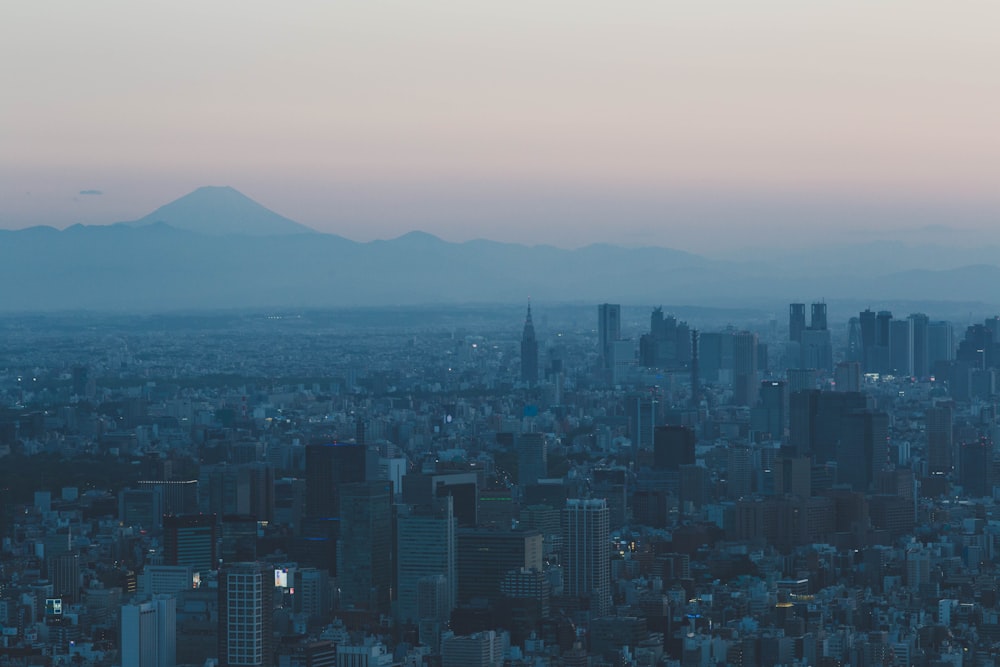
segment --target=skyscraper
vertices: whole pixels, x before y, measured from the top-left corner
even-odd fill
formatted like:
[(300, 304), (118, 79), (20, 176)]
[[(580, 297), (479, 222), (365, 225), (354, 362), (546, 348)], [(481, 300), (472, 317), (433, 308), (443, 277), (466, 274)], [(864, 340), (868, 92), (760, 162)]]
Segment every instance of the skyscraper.
[(756, 333), (745, 331), (734, 333), (734, 376), (733, 383), (734, 395), (733, 400), (736, 405), (753, 406), (757, 401), (759, 385), (758, 372), (758, 337)]
[(218, 536), (216, 514), (192, 514), (190, 515), (168, 515), (164, 517), (164, 565), (187, 565), (199, 572), (207, 572), (218, 568), (218, 553), (217, 542)]
[(599, 318), (598, 325), (600, 365), (602, 370), (609, 371), (613, 360), (613, 346), (615, 342), (621, 339), (621, 306), (617, 304), (610, 304), (606, 303), (598, 306), (598, 314)]
[(366, 480), (367, 449), (363, 446), (354, 444), (334, 443), (330, 444), (314, 444), (306, 446), (306, 513), (310, 518), (339, 517), (339, 489), (342, 484), (361, 482)]
[(565, 580), (565, 594), (589, 600), (591, 618), (598, 618), (607, 615), (611, 608), (609, 517), (607, 505), (604, 499), (569, 499), (563, 513), (563, 532)]
[(521, 340), (521, 381), (534, 386), (538, 381), (538, 366), (539, 362), (538, 343), (536, 337), (532, 319), (531, 307), (529, 303)]
[(176, 667), (176, 599), (169, 595), (156, 595), (149, 601), (122, 605), (121, 610), (121, 625), (120, 652), (121, 664), (131, 667)]
[(890, 366), (893, 373), (904, 377), (913, 375), (914, 343), (914, 321), (910, 318), (890, 321)]
[(224, 566), (220, 571), (218, 584), (219, 598), (219, 667), (264, 667), (272, 664), (272, 623), (274, 588), (273, 571), (265, 569), (260, 563), (235, 563)]
[(920, 313), (916, 313), (909, 316), (912, 326), (913, 343), (912, 347), (913, 365), (912, 374), (918, 378), (927, 378), (931, 373), (929, 351), (929, 319), (927, 315)]
[(681, 465), (695, 463), (695, 447), (697, 438), (693, 430), (684, 426), (667, 425), (655, 427), (654, 432), (654, 470), (677, 471)]
[(953, 411), (951, 406), (947, 404), (940, 404), (927, 408), (925, 414), (927, 442), (927, 452), (928, 470), (930, 474), (942, 473), (946, 474), (951, 472), (954, 464), (953, 417)]
[(401, 622), (417, 622), (423, 618), (419, 612), (419, 582), (423, 577), (443, 576), (447, 585), (445, 599), (437, 601), (447, 607), (447, 614), (455, 606), (457, 591), (456, 550), (457, 523), (454, 517), (451, 497), (445, 497), (430, 505), (414, 507), (401, 506), (397, 520), (397, 587), (398, 615)]
[(523, 486), (537, 483), (539, 479), (547, 477), (547, 446), (545, 433), (521, 433), (515, 436), (516, 441), (518, 465), (518, 481)]
[(337, 571), (340, 584), (342, 605), (382, 613), (388, 612), (391, 599), (393, 572), (392, 507), (393, 495), (391, 481), (376, 480), (342, 485), (340, 489), (341, 526), (337, 549)]
[(828, 329), (827, 316), (827, 308), (826, 304), (821, 302), (811, 304), (810, 329), (818, 331)]
[(805, 303), (792, 303), (789, 307), (789, 340), (795, 342), (800, 342), (802, 331), (806, 328), (805, 313)]

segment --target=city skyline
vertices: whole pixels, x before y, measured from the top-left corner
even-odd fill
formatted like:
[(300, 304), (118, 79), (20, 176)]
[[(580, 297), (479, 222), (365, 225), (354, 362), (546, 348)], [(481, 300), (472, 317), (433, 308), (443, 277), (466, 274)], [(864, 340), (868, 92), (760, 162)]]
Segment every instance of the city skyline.
[(1000, 10), (984, 3), (960, 11), (927, 2), (803, 6), (774, 1), (744, 7), (728, 3), (645, 5), (628, 12), (598, 3), (536, 5), (530, 15), (509, 7), (462, 7), (443, 3), (332, 7), (307, 3), (279, 10), (220, 2), (198, 11), (171, 5), (154, 6), (155, 29), (146, 10), (117, 5), (17, 7), (0, 30), (2, 54), (13, 64), (0, 80), (15, 95), (2, 112), (0, 228), (106, 223), (135, 218), (201, 185), (232, 185), (305, 225), (358, 240), (390, 238), (418, 228), (453, 241), (481, 238), (574, 247), (595, 242), (665, 246), (698, 252), (862, 238), (972, 244), (991, 239), (1000, 205), (990, 179), (1000, 161), (992, 127), (1000, 99), (990, 87), (989, 64), (1000, 54), (991, 32)]

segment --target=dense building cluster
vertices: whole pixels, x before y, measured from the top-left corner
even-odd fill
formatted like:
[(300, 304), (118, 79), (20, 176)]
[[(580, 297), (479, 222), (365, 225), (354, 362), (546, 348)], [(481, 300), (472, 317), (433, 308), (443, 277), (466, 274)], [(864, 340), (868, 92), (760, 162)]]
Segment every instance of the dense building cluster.
[(0, 330), (0, 665), (375, 667), (713, 667), (717, 665), (990, 666), (1000, 653), (1000, 515), (996, 515), (1000, 318), (962, 327), (918, 313), (895, 319), (887, 309), (831, 318), (823, 303), (789, 305), (788, 324), (763, 316), (692, 310), (681, 319), (658, 308), (556, 307), (511, 308), (390, 312), (361, 311), (142, 317), (61, 316), (9, 318)]

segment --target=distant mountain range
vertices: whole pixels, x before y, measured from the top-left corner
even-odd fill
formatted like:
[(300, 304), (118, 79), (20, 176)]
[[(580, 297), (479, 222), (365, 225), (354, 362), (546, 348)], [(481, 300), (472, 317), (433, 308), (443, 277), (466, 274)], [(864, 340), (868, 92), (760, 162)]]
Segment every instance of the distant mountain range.
[(788, 301), (823, 299), (878, 306), (890, 302), (950, 302), (951, 308), (990, 311), (999, 303), (1000, 253), (997, 248), (960, 249), (880, 243), (793, 253), (767, 260), (721, 261), (663, 247), (629, 248), (600, 244), (573, 250), (478, 240), (454, 244), (422, 232), (412, 232), (395, 239), (362, 243), (314, 230), (268, 210), (230, 187), (200, 188), (138, 220), (110, 225), (30, 228), (0, 232), (0, 311), (121, 310), (153, 311), (228, 308), (378, 306), (462, 303), (522, 303), (530, 297), (538, 302), (704, 305), (720, 307), (758, 307), (782, 312)]

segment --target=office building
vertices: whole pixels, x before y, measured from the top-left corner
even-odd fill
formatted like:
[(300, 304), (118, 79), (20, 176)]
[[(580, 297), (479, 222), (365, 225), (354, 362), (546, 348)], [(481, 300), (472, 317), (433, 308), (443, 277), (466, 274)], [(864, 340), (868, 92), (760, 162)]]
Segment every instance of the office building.
[(606, 616), (611, 608), (609, 522), (608, 507), (603, 499), (569, 499), (562, 515), (564, 556), (563, 563), (565, 576), (564, 589), (567, 595), (588, 600), (591, 619)]
[(529, 303), (523, 329), (520, 347), (521, 355), (520, 363), (521, 367), (521, 381), (532, 386), (538, 383), (539, 375), (539, 349), (532, 318), (531, 307)]
[(338, 443), (330, 444), (315, 444), (306, 446), (306, 514), (312, 518), (340, 516), (339, 502), (340, 498), (339, 493), (340, 487), (345, 484), (363, 482), (369, 479), (367, 472), (368, 460), (367, 449), (362, 445)]
[(120, 628), (120, 664), (132, 667), (176, 667), (176, 599), (168, 595), (156, 595), (149, 601), (126, 604), (121, 607)]
[(393, 496), (391, 483), (383, 480), (340, 485), (341, 526), (337, 549), (337, 569), (342, 607), (362, 609), (387, 614), (391, 600), (393, 572), (392, 508)]
[(226, 565), (220, 570), (218, 584), (219, 605), (218, 656), (220, 667), (265, 667), (272, 665), (272, 621), (274, 598), (274, 572), (258, 563), (235, 563)]
[(951, 472), (954, 465), (953, 407), (945, 402), (927, 408), (925, 415), (927, 443), (928, 474), (947, 474)]
[(805, 303), (792, 303), (789, 307), (789, 340), (793, 342), (801, 342), (801, 333), (806, 329)]
[(666, 471), (677, 471), (681, 465), (695, 463), (695, 447), (697, 439), (693, 430), (684, 426), (667, 425), (654, 428), (654, 469)]
[(518, 480), (520, 484), (525, 485), (536, 484), (539, 479), (547, 478), (547, 445), (544, 433), (524, 433), (516, 435), (518, 466)]
[(621, 306), (617, 304), (610, 304), (606, 303), (598, 306), (599, 363), (602, 370), (610, 371), (612, 367), (613, 355), (613, 344), (621, 339)]
[(742, 406), (751, 406), (756, 405), (759, 385), (758, 368), (758, 334), (747, 331), (742, 331), (733, 334), (733, 403)]
[(457, 599), (457, 574), (456, 563), (457, 541), (457, 523), (454, 516), (452, 497), (445, 497), (430, 505), (412, 507), (401, 506), (397, 518), (397, 616), (401, 622), (416, 622), (422, 619), (419, 612), (419, 583), (424, 577), (442, 576), (447, 586), (446, 595), (438, 602), (446, 607), (449, 614)]
[(217, 569), (219, 560), (217, 546), (218, 535), (216, 514), (193, 514), (191, 515), (168, 515), (163, 518), (164, 530), (164, 564), (176, 566), (189, 566), (198, 572), (206, 572)]
[(491, 529), (459, 529), (457, 537), (457, 554), (456, 563), (458, 579), (458, 602), (463, 603), (475, 598), (496, 600), (500, 594), (500, 584), (508, 571), (524, 568), (543, 569), (543, 535), (537, 530), (523, 530), (503, 531)]

